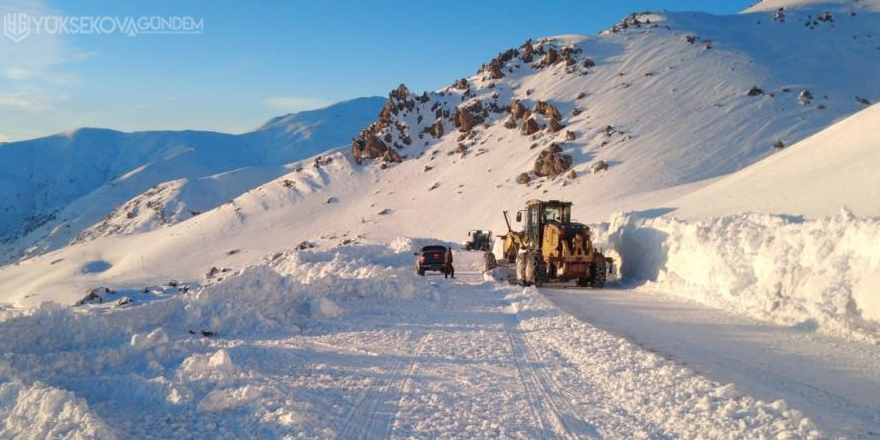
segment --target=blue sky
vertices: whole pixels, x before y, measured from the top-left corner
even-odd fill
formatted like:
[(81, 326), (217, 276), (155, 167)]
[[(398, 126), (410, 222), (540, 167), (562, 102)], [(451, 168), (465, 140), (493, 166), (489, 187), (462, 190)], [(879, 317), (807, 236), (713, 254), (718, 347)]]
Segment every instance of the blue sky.
[(26, 12), (34, 16), (187, 16), (202, 20), (205, 29), (202, 35), (44, 34), (32, 34), (17, 44), (0, 34), (0, 141), (16, 140), (65, 131), (83, 126), (112, 128), (126, 131), (150, 129), (203, 129), (230, 132), (244, 132), (279, 114), (308, 109), (361, 96), (384, 95), (402, 81), (415, 91), (435, 89), (468, 75), (499, 52), (531, 38), (569, 33), (596, 34), (634, 10), (700, 10), (718, 14), (735, 13), (749, 6), (753, 0), (690, 0), (472, 1), (456, 0), (434, 1), (190, 1), (0, 0), (0, 13)]

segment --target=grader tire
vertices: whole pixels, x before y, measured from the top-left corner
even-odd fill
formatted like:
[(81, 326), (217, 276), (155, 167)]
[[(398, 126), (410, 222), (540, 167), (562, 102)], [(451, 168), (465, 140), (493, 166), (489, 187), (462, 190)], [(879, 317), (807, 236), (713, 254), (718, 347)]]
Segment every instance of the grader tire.
[(523, 286), (530, 286), (534, 284), (535, 280), (535, 254), (529, 252), (524, 255), (523, 262)]
[(521, 254), (517, 254), (515, 258), (515, 262), (516, 280), (517, 284), (524, 286), (528, 286), (528, 281), (526, 272), (527, 264), (527, 260), (528, 254), (523, 253)]
[(485, 252), (483, 256), (482, 268), (482, 272), (486, 274), (497, 267), (497, 262), (494, 254), (490, 252)]
[(591, 267), (590, 283), (593, 288), (601, 289), (605, 287), (607, 275), (607, 266), (606, 261), (602, 260), (592, 264)]
[(532, 260), (533, 270), (532, 269), (533, 277), (533, 282), (536, 287), (540, 287), (548, 281), (547, 274), (547, 268), (546, 264), (541, 256), (533, 254)]

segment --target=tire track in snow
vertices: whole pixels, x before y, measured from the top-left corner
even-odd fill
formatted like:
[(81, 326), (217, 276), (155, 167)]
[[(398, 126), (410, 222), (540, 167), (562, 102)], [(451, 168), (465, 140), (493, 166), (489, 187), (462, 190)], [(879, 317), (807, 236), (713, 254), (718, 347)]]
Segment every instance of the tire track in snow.
[(509, 322), (505, 324), (505, 331), (510, 342), (514, 362), (526, 393), (536, 422), (541, 430), (542, 438), (572, 439), (597, 437), (596, 429), (578, 417), (576, 411), (554, 385), (552, 381), (547, 380), (544, 373), (533, 365), (542, 362), (535, 355), (519, 328), (519, 320), (515, 313), (510, 313)]
[(363, 391), (345, 421), (339, 434), (338, 439), (385, 439), (390, 437), (398, 406), (404, 385), (413, 372), (416, 363), (416, 359), (422, 351), (430, 335), (410, 331), (407, 341), (408, 349), (389, 365), (387, 376), (379, 384), (370, 387)]
[[(575, 419), (582, 423), (580, 427), (584, 432), (591, 432), (593, 438), (624, 436), (628, 436), (632, 438), (661, 439), (666, 437), (646, 429), (645, 422), (634, 416), (624, 407), (619, 405), (612, 396), (603, 396), (594, 400), (589, 410), (590, 414), (584, 414), (596, 422), (595, 426), (584, 419)], [(540, 369), (539, 373), (551, 389), (558, 390), (561, 395), (560, 401), (573, 413), (584, 413), (576, 409), (570, 402), (574, 399), (565, 391), (572, 388), (563, 386), (549, 374)], [(529, 340), (524, 337), (525, 344), (529, 349), (528, 353), (533, 356), (531, 362), (540, 363), (549, 363), (546, 357), (541, 356)], [(562, 359), (551, 361), (561, 366), (566, 360)], [(599, 429), (603, 427), (608, 431), (600, 434)], [(620, 427), (624, 427), (624, 432), (620, 431)]]

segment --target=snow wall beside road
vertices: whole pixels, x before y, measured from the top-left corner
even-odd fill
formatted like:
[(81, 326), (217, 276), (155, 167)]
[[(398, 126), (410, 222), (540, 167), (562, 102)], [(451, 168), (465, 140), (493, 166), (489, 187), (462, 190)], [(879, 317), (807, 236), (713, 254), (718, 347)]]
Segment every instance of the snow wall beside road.
[(880, 343), (880, 218), (858, 218), (845, 208), (838, 215), (818, 220), (804, 220), (775, 215), (745, 214), (685, 222), (671, 218), (642, 218), (634, 214), (620, 214), (612, 217), (607, 234), (608, 246), (620, 255), (623, 280), (628, 283), (643, 283), (645, 288), (786, 325), (795, 325), (807, 330), (818, 330), (856, 340)]

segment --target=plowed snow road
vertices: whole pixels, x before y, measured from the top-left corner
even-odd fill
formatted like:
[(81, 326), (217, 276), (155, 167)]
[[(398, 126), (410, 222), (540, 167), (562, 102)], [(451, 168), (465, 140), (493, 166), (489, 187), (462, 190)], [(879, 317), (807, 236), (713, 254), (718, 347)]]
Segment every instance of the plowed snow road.
[[(797, 438), (818, 438), (822, 436), (798, 411), (754, 399), (739, 392), (732, 386), (713, 382), (611, 334), (580, 322), (556, 309), (535, 290), (485, 282), (472, 273), (455, 280), (430, 277), (442, 293), (431, 302), (403, 301), (375, 304), (328, 331), (281, 340), (239, 341), (227, 350), (238, 367), (267, 377), (286, 376), (271, 383), (280, 394), (301, 400), (297, 417), (300, 436), (349, 439), (456, 438), (566, 439), (603, 438), (742, 438), (787, 435)], [(251, 355), (254, 345), (297, 356), (292, 373), (290, 356), (267, 357), (256, 363)], [(284, 430), (264, 431), (267, 436), (280, 435)]]
[(730, 314), (652, 292), (629, 290), (580, 291), (543, 289), (542, 294), (563, 310), (581, 320), (625, 338), (644, 348), (680, 363), (713, 380), (735, 383), (738, 389), (763, 400), (772, 401), (783, 399), (791, 406), (801, 410), (827, 432), (854, 438), (880, 438), (880, 347), (824, 336), (805, 329), (782, 327)]
[[(622, 338), (573, 318), (550, 303), (537, 290), (484, 281), (477, 274), (466, 275), (451, 281), (436, 276), (415, 280), (427, 293), (416, 298), (354, 298), (338, 303), (346, 314), (312, 321), (299, 332), (293, 330), (229, 333), (206, 339), (178, 329), (120, 341), (69, 344), (43, 355), (34, 355), (32, 346), (15, 346), (0, 355), (0, 372), (19, 371), (21, 379), (0, 383), (0, 420), (15, 429), (27, 429), (19, 415), (31, 407), (50, 408), (64, 389), (89, 404), (79, 409), (103, 421), (110, 433), (120, 438), (435, 439), (557, 439), (826, 438), (794, 405), (758, 400), (743, 391), (759, 394), (767, 390), (740, 387), (756, 383), (739, 376), (712, 381), (686, 367), (645, 350)], [(67, 328), (97, 329), (91, 335), (109, 333), (102, 320), (120, 314), (148, 321), (175, 305), (173, 298), (122, 311), (95, 309)], [(11, 335), (33, 321), (24, 318), (5, 321), (0, 329)], [(866, 427), (865, 405), (853, 405), (857, 419)], [(687, 340), (669, 332), (669, 346)], [(716, 351), (708, 361), (731, 362)], [(787, 371), (776, 371), (764, 385), (786, 375)], [(712, 376), (716, 371), (697, 364), (697, 370)], [(561, 302), (567, 298), (550, 291), (550, 296)]]

